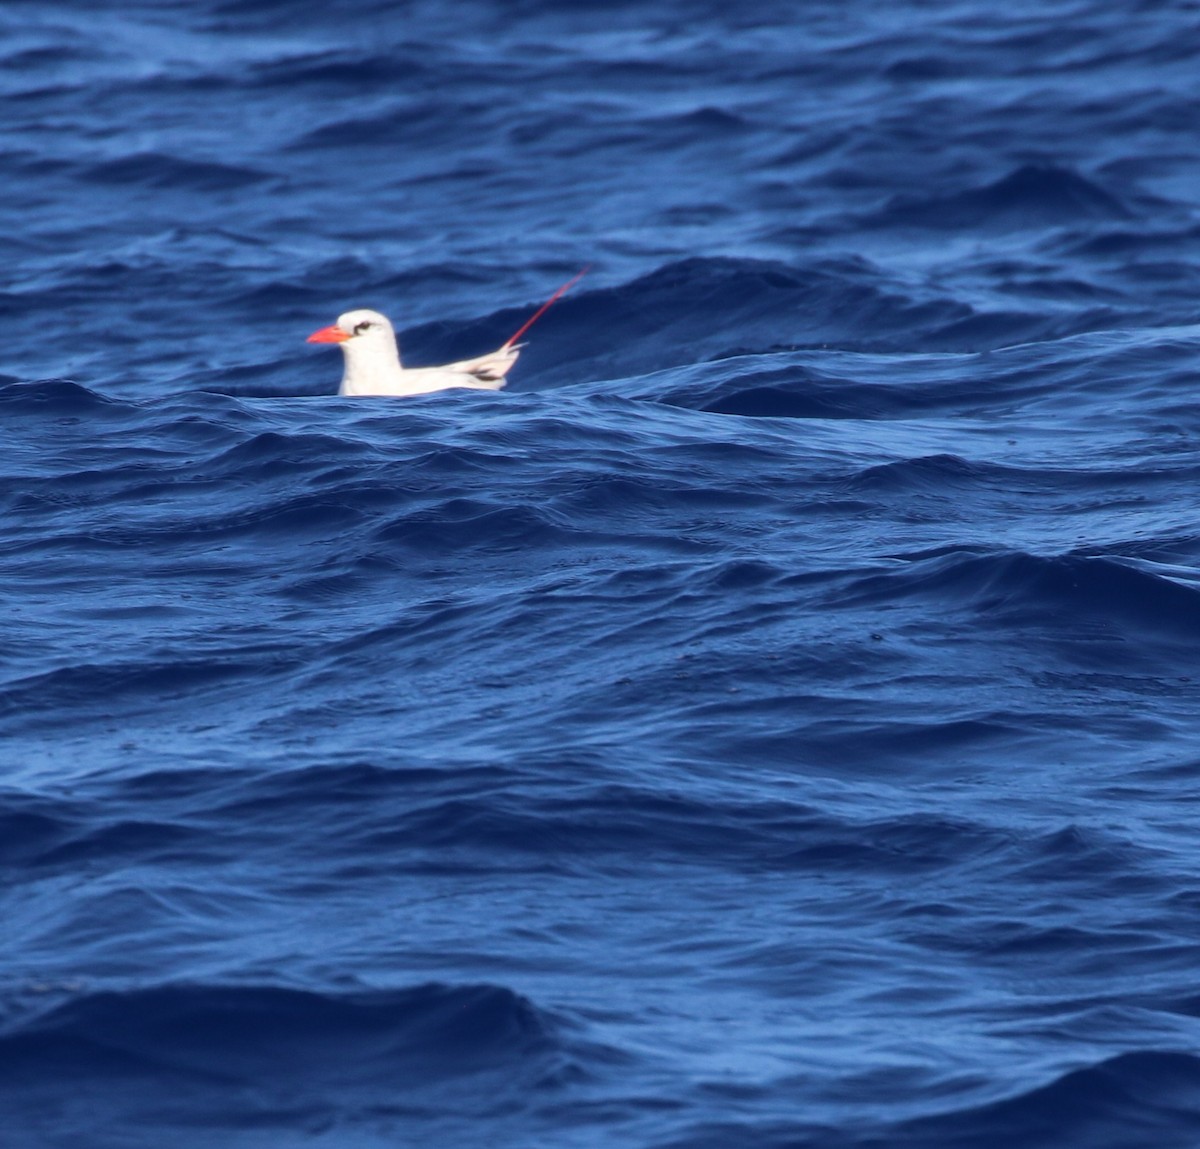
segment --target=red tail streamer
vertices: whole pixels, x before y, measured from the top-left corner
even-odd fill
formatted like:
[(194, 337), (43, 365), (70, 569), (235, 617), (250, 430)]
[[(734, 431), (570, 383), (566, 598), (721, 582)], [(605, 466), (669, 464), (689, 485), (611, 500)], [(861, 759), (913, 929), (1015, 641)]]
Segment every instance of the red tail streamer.
[(503, 346), (502, 350), (511, 347), (549, 308), (555, 302), (585, 275), (590, 268), (588, 264), (582, 270), (556, 290), (553, 294), (519, 329)]

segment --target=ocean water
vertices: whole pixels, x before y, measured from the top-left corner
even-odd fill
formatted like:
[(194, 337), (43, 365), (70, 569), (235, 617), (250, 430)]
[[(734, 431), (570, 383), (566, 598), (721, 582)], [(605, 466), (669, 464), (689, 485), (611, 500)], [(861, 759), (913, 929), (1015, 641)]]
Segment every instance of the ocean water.
[[(13, 0), (0, 8), (0, 429), (0, 867), (0, 1145), (15, 1149), (517, 1147), (572, 1149), (1191, 1148), (1200, 1143), (1200, 201), (1200, 4), (1087, 0), (580, 3), (576, 0), (118, 3)], [(340, 355), (304, 338), (355, 305), (391, 314), (413, 365), (490, 351), (580, 266), (591, 272), (538, 323), (505, 392), (339, 400)]]

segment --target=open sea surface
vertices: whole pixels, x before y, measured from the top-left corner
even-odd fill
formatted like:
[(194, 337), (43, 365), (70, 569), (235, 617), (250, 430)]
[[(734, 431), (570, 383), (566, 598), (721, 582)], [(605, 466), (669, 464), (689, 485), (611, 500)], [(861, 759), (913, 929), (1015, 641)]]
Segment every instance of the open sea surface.
[[(1200, 1137), (1200, 4), (1186, 0), (847, 0), (630, 3), (330, 0), (10, 0), (0, 8), (0, 610), (0, 1144), (6, 1149), (991, 1149), (1194, 1149)], [(592, 270), (533, 330), (506, 392), (339, 400), (340, 354), (303, 340), (353, 306), (392, 315), (412, 366), (489, 352), (582, 265)]]

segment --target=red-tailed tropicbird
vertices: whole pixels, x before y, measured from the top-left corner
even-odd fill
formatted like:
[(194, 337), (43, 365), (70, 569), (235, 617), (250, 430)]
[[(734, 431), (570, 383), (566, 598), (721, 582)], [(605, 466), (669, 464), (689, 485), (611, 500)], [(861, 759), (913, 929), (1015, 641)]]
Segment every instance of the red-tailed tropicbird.
[(345, 396), (364, 396), (373, 395), (404, 396), (424, 394), (450, 388), (500, 389), (505, 386), (505, 376), (515, 363), (522, 345), (516, 342), (552, 304), (586, 273), (586, 268), (557, 290), (521, 328), (496, 351), (476, 358), (430, 368), (404, 368), (401, 364), (397, 342), (392, 324), (385, 316), (373, 310), (359, 309), (340, 314), (336, 323), (312, 333), (306, 341), (313, 343), (338, 343), (344, 354), (344, 372), (338, 394)]

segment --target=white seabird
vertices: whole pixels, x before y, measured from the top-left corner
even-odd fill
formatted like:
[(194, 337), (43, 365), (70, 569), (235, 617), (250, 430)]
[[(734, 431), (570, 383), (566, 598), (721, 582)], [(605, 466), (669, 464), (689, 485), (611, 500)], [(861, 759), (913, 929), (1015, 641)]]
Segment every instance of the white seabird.
[(376, 311), (362, 308), (343, 313), (333, 325), (322, 328), (308, 337), (308, 343), (339, 343), (344, 355), (344, 372), (338, 394), (344, 396), (412, 396), (453, 388), (498, 390), (505, 386), (505, 377), (517, 360), (521, 345), (516, 342), (544, 312), (586, 272), (587, 267), (563, 286), (502, 346), (489, 354), (436, 367), (406, 368), (402, 366), (394, 329), (387, 317)]

